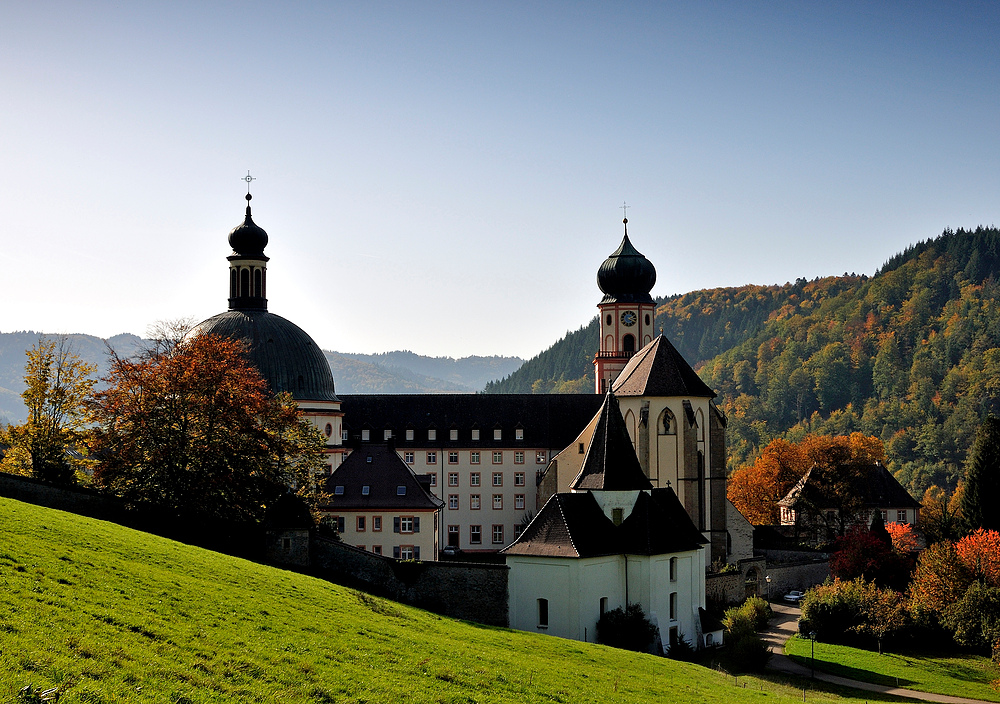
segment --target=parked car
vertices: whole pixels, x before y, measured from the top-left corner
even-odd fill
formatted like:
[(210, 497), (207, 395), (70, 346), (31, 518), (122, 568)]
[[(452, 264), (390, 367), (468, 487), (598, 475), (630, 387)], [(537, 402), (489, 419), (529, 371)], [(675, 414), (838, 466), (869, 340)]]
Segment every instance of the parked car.
[(787, 594), (782, 597), (784, 601), (797, 604), (803, 599), (805, 595), (802, 591), (794, 590)]
[(462, 551), (456, 546), (449, 545), (442, 548), (441, 553), (442, 555), (453, 556), (457, 555)]

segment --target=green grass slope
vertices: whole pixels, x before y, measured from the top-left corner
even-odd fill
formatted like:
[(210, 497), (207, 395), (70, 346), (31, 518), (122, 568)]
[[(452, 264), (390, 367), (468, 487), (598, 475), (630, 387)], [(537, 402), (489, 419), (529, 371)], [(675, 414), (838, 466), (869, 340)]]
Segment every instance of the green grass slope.
[[(988, 657), (966, 654), (935, 652), (926, 648), (919, 650), (909, 647), (899, 653), (884, 652), (881, 656), (876, 652), (836, 644), (815, 643), (815, 669), (841, 676), (888, 686), (900, 686), (926, 692), (1000, 702), (1000, 693), (990, 685), (998, 677), (996, 668)], [(806, 666), (810, 665), (810, 641), (794, 636), (786, 645), (786, 653), (794, 660)]]
[[(696, 666), (561, 639), (458, 622), (293, 573), (194, 548), (111, 524), (0, 498), (0, 702), (14, 701), (17, 690), (30, 682), (43, 687), (60, 686), (63, 704), (78, 702), (528, 702), (801, 702), (801, 690), (770, 682), (740, 678), (741, 688), (733, 687), (733, 678)], [(809, 701), (856, 701), (825, 692), (810, 692)]]

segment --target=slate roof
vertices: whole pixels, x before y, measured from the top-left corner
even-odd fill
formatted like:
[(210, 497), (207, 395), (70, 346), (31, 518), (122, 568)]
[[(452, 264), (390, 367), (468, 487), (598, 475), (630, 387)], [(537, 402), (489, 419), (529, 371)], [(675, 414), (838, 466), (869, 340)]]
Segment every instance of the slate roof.
[(576, 490), (598, 489), (603, 490), (652, 490), (652, 485), (641, 468), (627, 430), (615, 395), (609, 391), (605, 396), (599, 414), (599, 420), (590, 441), (581, 470), (570, 484), (570, 488)]
[[(400, 458), (390, 445), (371, 445), (352, 452), (324, 483), (324, 490), (331, 496), (322, 508), (329, 510), (429, 510), (443, 508), (444, 502), (428, 492), (415, 474)], [(400, 486), (405, 487), (405, 493), (401, 495), (397, 491)], [(343, 487), (342, 494), (336, 494), (337, 487)], [(363, 490), (367, 485), (368, 491), (367, 496)]]
[[(910, 495), (906, 490), (880, 462), (868, 465), (842, 465), (846, 468), (855, 468), (862, 467), (868, 470), (864, 475), (864, 480), (856, 483), (853, 488), (860, 496), (864, 497), (864, 507), (869, 508), (920, 508), (921, 504)], [(810, 468), (789, 492), (777, 504), (782, 507), (795, 508), (807, 486), (816, 486), (814, 476), (823, 470), (817, 466)]]
[(637, 352), (632, 357), (612, 385), (612, 389), (618, 396), (648, 396), (671, 397), (683, 396), (715, 398), (717, 394), (705, 384), (682, 356), (663, 335), (659, 335), (652, 341)]
[(272, 393), (289, 392), (296, 401), (337, 401), (332, 373), (328, 362), (322, 351), (307, 333), (290, 321), (264, 310), (229, 310), (201, 322), (190, 334), (216, 334), (247, 342), (249, 359), (268, 383)]
[[(521, 445), (527, 448), (562, 449), (571, 443), (597, 412), (603, 400), (598, 394), (375, 394), (371, 395), (345, 395), (341, 397), (344, 416), (343, 426), (349, 433), (349, 443), (359, 443), (362, 429), (369, 429), (371, 442), (382, 442), (385, 429), (391, 429), (398, 448), (422, 448), (439, 449), (453, 447), (509, 448)], [(524, 440), (515, 440), (517, 427), (523, 428)], [(450, 441), (450, 429), (458, 429), (458, 440)], [(407, 442), (405, 430), (414, 429), (414, 439)], [(472, 440), (472, 428), (479, 428), (480, 440)], [(501, 428), (502, 440), (494, 440), (494, 428)], [(429, 440), (427, 430), (436, 429), (436, 440)]]
[(553, 496), (514, 542), (502, 550), (503, 554), (577, 558), (582, 558), (621, 554), (654, 555), (695, 550), (707, 542), (698, 531), (670, 487), (638, 492), (632, 512), (619, 526), (615, 526), (600, 507), (592, 492), (580, 493), (560, 493)]

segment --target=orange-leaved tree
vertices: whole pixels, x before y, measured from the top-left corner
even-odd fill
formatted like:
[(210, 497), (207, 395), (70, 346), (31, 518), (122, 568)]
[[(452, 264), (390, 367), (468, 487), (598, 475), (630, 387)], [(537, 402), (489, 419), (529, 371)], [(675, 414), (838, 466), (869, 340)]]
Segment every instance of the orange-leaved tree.
[(778, 503), (810, 468), (815, 467), (825, 470), (848, 464), (868, 464), (885, 459), (884, 447), (880, 439), (857, 432), (847, 436), (809, 435), (797, 442), (775, 439), (763, 449), (753, 464), (735, 470), (728, 479), (728, 498), (754, 526), (778, 523)]
[(955, 547), (958, 558), (972, 577), (983, 582), (988, 587), (1000, 587), (1000, 532), (991, 530), (987, 531), (980, 528), (971, 534), (960, 540)]
[(891, 539), (893, 548), (897, 553), (906, 554), (914, 552), (917, 548), (917, 539), (911, 524), (905, 523), (886, 523), (885, 528)]
[(135, 358), (123, 359), (113, 354), (105, 388), (95, 394), (91, 406), (95, 429), (92, 448), (99, 459), (94, 481), (132, 503), (151, 502), (180, 511), (195, 511), (234, 520), (260, 520), (266, 507), (293, 486), (306, 498), (315, 495), (323, 467), (323, 440), (310, 423), (299, 415), (296, 405), (289, 395), (271, 396), (266, 383), (246, 357), (244, 344), (227, 338), (208, 334), (163, 342)]

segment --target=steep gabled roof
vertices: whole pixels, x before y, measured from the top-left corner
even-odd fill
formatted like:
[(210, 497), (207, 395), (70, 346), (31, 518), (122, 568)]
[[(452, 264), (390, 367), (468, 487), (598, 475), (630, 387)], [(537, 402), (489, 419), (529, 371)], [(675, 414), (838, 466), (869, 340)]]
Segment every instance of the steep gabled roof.
[[(853, 490), (862, 497), (866, 508), (920, 508), (921, 506), (880, 462), (869, 464), (852, 464), (826, 469), (815, 466), (809, 469), (784, 498), (779, 501), (778, 505), (787, 508), (795, 508), (808, 486), (810, 491), (820, 483), (816, 480), (822, 472), (841, 470), (854, 473), (863, 478), (852, 483)], [(822, 497), (813, 496), (821, 504)]]
[[(411, 469), (401, 460), (395, 450), (385, 445), (363, 447), (352, 452), (325, 482), (324, 489), (331, 496), (322, 508), (332, 510), (406, 509), (415, 510), (429, 510), (443, 507), (443, 501), (428, 492)], [(404, 487), (403, 494), (399, 494), (399, 487)], [(338, 487), (342, 488), (338, 495)]]
[(580, 472), (570, 485), (572, 490), (652, 490), (652, 485), (642, 470), (626, 428), (617, 400), (609, 390), (598, 414), (599, 420), (595, 429)]
[(696, 528), (670, 488), (638, 492), (631, 512), (620, 526), (615, 526), (601, 508), (593, 493), (562, 493), (553, 495), (520, 536), (509, 546), (502, 550), (503, 554), (554, 557), (583, 558), (617, 554), (654, 555), (694, 550), (707, 542)]
[(618, 396), (700, 397), (715, 398), (717, 394), (708, 387), (680, 354), (664, 336), (660, 335), (636, 353), (629, 361), (612, 385), (612, 389)]

